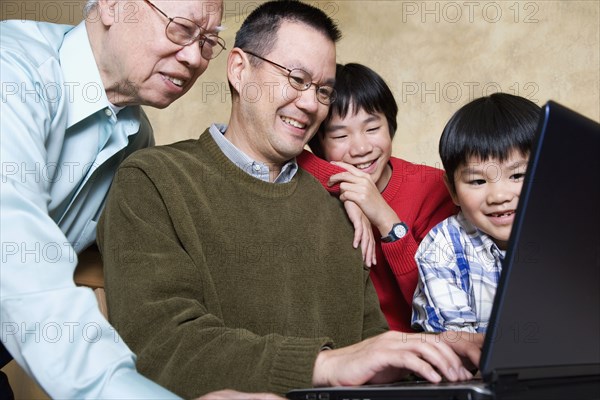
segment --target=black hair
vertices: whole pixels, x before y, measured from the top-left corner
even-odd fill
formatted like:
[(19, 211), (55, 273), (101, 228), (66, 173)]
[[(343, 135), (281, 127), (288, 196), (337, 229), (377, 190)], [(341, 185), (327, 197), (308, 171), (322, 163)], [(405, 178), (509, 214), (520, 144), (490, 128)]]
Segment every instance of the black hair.
[(541, 113), (541, 109), (533, 102), (522, 97), (504, 93), (495, 93), (491, 95), (476, 99), (463, 106), (454, 114), (446, 125), (441, 136), (439, 144), (439, 152), (448, 180), (451, 192), (455, 192), (455, 182), (454, 177), (455, 171), (473, 156), (482, 160), (493, 158), (501, 162), (505, 161), (513, 150), (517, 150), (523, 155), (529, 155), (532, 148), (534, 137)]
[(356, 114), (362, 109), (370, 114), (383, 113), (387, 121), (391, 138), (393, 139), (397, 128), (397, 119), (398, 107), (392, 92), (382, 77), (371, 69), (361, 64), (353, 63), (344, 64), (337, 64), (336, 71), (336, 79), (334, 87), (336, 92), (336, 100), (331, 105), (327, 116), (320, 126), (316, 135), (309, 141), (309, 145), (314, 154), (324, 159), (324, 152), (322, 148), (321, 139), (328, 124), (335, 114), (344, 119), (351, 109)]
[(334, 21), (321, 10), (311, 5), (296, 0), (275, 0), (264, 3), (252, 11), (245, 20), (236, 35), (234, 46), (263, 56), (269, 53), (275, 45), (277, 38), (277, 33), (280, 26), (284, 21), (304, 23), (322, 33), (334, 43), (341, 39), (341, 33)]

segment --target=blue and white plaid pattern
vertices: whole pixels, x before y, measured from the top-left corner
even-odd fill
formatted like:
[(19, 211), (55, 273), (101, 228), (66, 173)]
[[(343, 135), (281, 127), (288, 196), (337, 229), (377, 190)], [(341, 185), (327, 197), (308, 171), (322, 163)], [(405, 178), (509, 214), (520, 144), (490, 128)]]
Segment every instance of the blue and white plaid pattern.
[(421, 243), (415, 256), (419, 271), (419, 280), (413, 300), (412, 324), (414, 329), (435, 332), (451, 330), (484, 333), (487, 328), (497, 286), (501, 271), (501, 265), (505, 252), (499, 249), (490, 237), (477, 229), (460, 213), (443, 221), (434, 227)]

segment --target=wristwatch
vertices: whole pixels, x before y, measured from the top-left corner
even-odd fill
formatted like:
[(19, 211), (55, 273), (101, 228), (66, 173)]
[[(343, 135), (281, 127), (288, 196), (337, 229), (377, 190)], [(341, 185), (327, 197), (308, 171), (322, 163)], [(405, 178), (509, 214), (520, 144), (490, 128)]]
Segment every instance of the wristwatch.
[(403, 222), (398, 223), (394, 224), (391, 230), (388, 235), (381, 238), (382, 242), (388, 243), (396, 241), (404, 237), (408, 232), (408, 226)]

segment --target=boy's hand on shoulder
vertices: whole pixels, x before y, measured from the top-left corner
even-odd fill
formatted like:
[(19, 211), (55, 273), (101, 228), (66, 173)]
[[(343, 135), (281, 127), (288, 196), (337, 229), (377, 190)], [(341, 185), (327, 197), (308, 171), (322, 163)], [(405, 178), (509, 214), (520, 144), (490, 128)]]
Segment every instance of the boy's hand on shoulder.
[[(330, 163), (348, 170), (347, 171), (330, 176), (328, 184), (332, 186), (338, 183), (340, 184), (340, 200), (345, 201), (351, 201), (357, 204), (370, 221), (372, 225), (376, 227), (381, 231), (382, 226), (387, 227), (392, 225), (396, 222), (400, 222), (395, 212), (386, 202), (370, 175), (347, 163), (339, 161)], [(389, 229), (383, 231), (387, 233)]]

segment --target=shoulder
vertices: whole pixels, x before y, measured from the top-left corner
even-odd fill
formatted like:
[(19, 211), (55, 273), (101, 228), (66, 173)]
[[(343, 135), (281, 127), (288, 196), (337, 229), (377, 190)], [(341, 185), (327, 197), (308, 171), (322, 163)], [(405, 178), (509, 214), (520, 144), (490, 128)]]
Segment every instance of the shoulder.
[(474, 248), (486, 243), (487, 236), (475, 227), (459, 212), (458, 214), (447, 218), (432, 228), (423, 240), (419, 248), (418, 254), (422, 253), (421, 250), (433, 247), (437, 248), (446, 247), (457, 254), (466, 254), (471, 252)]
[(141, 149), (136, 151), (132, 154), (121, 164), (121, 168), (136, 168), (148, 171), (160, 171), (169, 168), (175, 167), (178, 169), (184, 168), (187, 164), (187, 160), (195, 159), (195, 153), (198, 148), (198, 139), (190, 139), (166, 145), (157, 146)]
[(432, 229), (420, 244), (415, 255), (415, 259), (418, 267), (421, 274), (426, 274), (433, 273), (438, 275), (440, 271), (455, 270), (461, 267), (468, 258), (470, 250), (468, 235), (460, 223), (458, 216), (451, 216), (441, 222)]
[(423, 164), (417, 164), (395, 157), (391, 157), (390, 160), (393, 170), (393, 174), (405, 182), (409, 182), (428, 185), (434, 185), (443, 184), (443, 177), (444, 171), (440, 169)]
[(340, 218), (349, 223), (343, 204), (337, 197), (329, 193), (318, 180), (316, 177), (299, 167), (297, 174), (298, 182), (298, 187), (296, 191), (296, 195), (304, 197), (306, 204), (314, 204), (319, 214), (324, 216), (325, 211), (336, 218)]
[(443, 170), (435, 167), (429, 166), (425, 164), (419, 164), (415, 163), (399, 158), (391, 156), (390, 159), (390, 163), (392, 163), (392, 166), (398, 166), (401, 170), (405, 170), (408, 173), (414, 173), (425, 172), (430, 173), (433, 175), (443, 175)]
[(299, 187), (304, 191), (309, 191), (313, 197), (314, 196), (321, 201), (326, 202), (332, 204), (343, 204), (337, 197), (333, 196), (328, 192), (314, 175), (310, 172), (301, 167), (297, 170), (297, 175), (299, 182)]
[(464, 230), (459, 222), (458, 215), (453, 215), (443, 220), (433, 227), (427, 235), (426, 238), (430, 239), (443, 237), (448, 238), (453, 235), (462, 235)]
[(0, 47), (2, 50), (2, 59), (13, 58), (17, 57), (35, 66), (39, 66), (46, 62), (49, 58), (58, 58), (60, 48), (62, 44), (64, 35), (74, 27), (70, 25), (63, 25), (33, 21), (10, 20), (0, 22), (0, 26), (2, 33), (0, 36)]
[(462, 242), (468, 235), (461, 223), (458, 214), (445, 219), (433, 227), (428, 233), (420, 244), (416, 255), (419, 256), (427, 249), (433, 247), (444, 247), (450, 244)]

